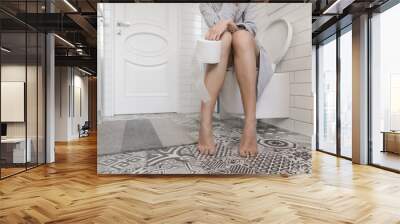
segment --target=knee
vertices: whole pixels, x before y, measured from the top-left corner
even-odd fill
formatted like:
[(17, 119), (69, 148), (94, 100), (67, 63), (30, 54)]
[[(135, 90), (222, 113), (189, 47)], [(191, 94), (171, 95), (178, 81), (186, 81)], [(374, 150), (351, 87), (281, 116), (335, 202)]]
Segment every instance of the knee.
[(222, 43), (222, 50), (223, 54), (224, 54), (228, 55), (231, 48), (232, 42), (232, 34), (230, 32), (226, 32), (222, 35), (221, 39)]
[(247, 51), (252, 49), (254, 44), (254, 39), (252, 35), (247, 31), (243, 30), (239, 30), (239, 31), (234, 32), (232, 36), (232, 44), (234, 51), (235, 54), (242, 52)]
[(221, 40), (222, 42), (230, 45), (232, 41), (232, 33), (228, 32), (224, 32), (221, 37)]

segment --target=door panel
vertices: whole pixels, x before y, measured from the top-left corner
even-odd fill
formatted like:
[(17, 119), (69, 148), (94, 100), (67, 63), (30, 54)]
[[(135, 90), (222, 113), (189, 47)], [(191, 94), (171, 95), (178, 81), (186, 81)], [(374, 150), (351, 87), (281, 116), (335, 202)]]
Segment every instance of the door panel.
[(176, 74), (177, 26), (176, 9), (175, 4), (117, 4), (115, 12), (115, 78), (115, 114), (149, 113), (172, 112), (176, 112)]

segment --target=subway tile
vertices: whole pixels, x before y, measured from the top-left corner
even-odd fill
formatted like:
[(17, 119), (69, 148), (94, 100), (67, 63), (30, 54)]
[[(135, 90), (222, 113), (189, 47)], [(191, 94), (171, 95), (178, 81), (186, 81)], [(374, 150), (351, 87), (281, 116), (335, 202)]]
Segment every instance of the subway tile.
[(256, 10), (255, 8), (256, 13), (260, 13), (263, 12), (268, 15), (270, 15), (276, 12), (286, 6), (287, 4), (282, 3), (276, 4), (262, 3), (258, 3), (260, 4), (256, 4)]
[(295, 107), (295, 96), (290, 96), (290, 105), (289, 103), (290, 107)]
[(292, 96), (293, 98), (293, 106), (297, 108), (300, 108), (304, 109), (313, 110), (314, 106), (314, 97), (310, 96)]
[(291, 91), (290, 95), (305, 96), (312, 96), (312, 94), (311, 83), (293, 83), (295, 84), (291, 84)]
[(290, 117), (296, 120), (304, 122), (311, 123), (313, 122), (313, 111), (311, 110), (301, 109), (295, 108), (291, 108), (290, 111)]
[(300, 33), (304, 31), (306, 31), (313, 32), (311, 31), (312, 27), (312, 20), (311, 15), (308, 16), (303, 18), (297, 21), (292, 23), (293, 27), (293, 33), (295, 34)]
[(285, 17), (288, 21), (292, 23), (300, 20), (305, 17), (310, 17), (311, 15), (311, 4), (301, 4), (301, 6), (300, 6), (295, 10), (286, 15)]
[(312, 48), (311, 43), (305, 43), (307, 44), (303, 44), (295, 46), (291, 46), (288, 50), (287, 54), (285, 55), (284, 60), (292, 59), (297, 58), (303, 57), (307, 57), (312, 55)]
[(299, 7), (301, 7), (301, 4), (296, 3), (293, 3), (289, 4), (283, 5), (285, 6), (281, 8), (270, 15), (271, 19), (273, 20), (281, 18), (285, 18), (292, 13), (297, 10), (299, 10)]
[(295, 82), (298, 83), (310, 82), (314, 81), (312, 79), (312, 71), (310, 70), (299, 70), (301, 71), (296, 71), (295, 74)]
[(313, 136), (314, 131), (314, 127), (312, 123), (308, 123), (299, 121), (294, 121), (294, 131), (298, 133), (306, 135), (311, 137), (312, 136)]
[(298, 33), (294, 34), (292, 40), (291, 46), (295, 46), (308, 43), (311, 44), (312, 38), (312, 33), (308, 30)]
[(294, 83), (295, 81), (295, 76), (294, 78), (295, 73), (294, 72), (290, 72), (289, 75), (289, 77), (290, 83)]
[(274, 125), (281, 128), (288, 130), (293, 130), (294, 126), (294, 120), (290, 119), (272, 118), (274, 119), (262, 119), (262, 123), (263, 122)]
[(277, 72), (288, 72), (302, 70), (311, 69), (311, 56), (307, 57), (297, 58), (292, 59), (284, 60), (279, 64), (277, 68)]

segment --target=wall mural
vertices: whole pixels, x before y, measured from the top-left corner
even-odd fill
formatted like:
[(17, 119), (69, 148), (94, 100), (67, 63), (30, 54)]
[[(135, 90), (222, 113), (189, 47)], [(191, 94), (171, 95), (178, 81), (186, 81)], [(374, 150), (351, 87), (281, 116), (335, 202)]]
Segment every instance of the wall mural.
[(98, 65), (101, 101), (98, 122), (98, 174), (199, 174), (290, 175), (311, 173), (311, 152), (313, 132), (313, 94), (311, 82), (311, 35), (304, 35), (311, 33), (311, 4), (301, 3), (292, 4), (274, 3), (194, 3), (182, 4), (104, 3), (98, 10), (101, 41), (98, 48), (103, 50), (98, 56), (98, 60), (105, 62)]

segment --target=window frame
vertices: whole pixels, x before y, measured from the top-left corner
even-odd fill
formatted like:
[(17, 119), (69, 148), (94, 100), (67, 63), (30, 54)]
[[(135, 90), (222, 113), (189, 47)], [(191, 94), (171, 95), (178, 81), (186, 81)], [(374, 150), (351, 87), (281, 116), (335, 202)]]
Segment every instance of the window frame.
[[(316, 127), (316, 151), (322, 152), (331, 155), (348, 160), (352, 160), (352, 158), (342, 155), (341, 150), (341, 116), (340, 118), (341, 110), (340, 106), (341, 100), (340, 94), (341, 78), (341, 66), (340, 62), (341, 58), (340, 51), (340, 37), (346, 33), (352, 31), (352, 22), (344, 27), (338, 30), (333, 34), (326, 38), (320, 41), (316, 45), (316, 69), (316, 102), (316, 123), (315, 121)], [(331, 41), (336, 41), (336, 102), (336, 152), (334, 153), (328, 151), (320, 148), (319, 139), (319, 123), (320, 125), (319, 114), (320, 110), (319, 105), (319, 89), (320, 85), (319, 60), (320, 56), (319, 55), (319, 49), (321, 44), (330, 42)]]

